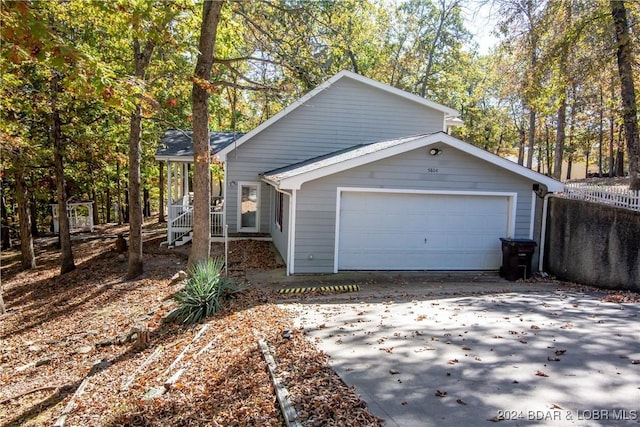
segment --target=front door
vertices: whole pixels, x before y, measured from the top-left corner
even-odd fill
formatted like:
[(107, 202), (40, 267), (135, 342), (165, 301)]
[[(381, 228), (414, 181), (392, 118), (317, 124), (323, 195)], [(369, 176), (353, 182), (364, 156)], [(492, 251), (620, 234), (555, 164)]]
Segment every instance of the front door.
[(239, 199), (238, 212), (238, 219), (239, 231), (244, 232), (259, 232), (259, 209), (260, 187), (259, 183), (240, 183), (239, 188), (238, 201)]

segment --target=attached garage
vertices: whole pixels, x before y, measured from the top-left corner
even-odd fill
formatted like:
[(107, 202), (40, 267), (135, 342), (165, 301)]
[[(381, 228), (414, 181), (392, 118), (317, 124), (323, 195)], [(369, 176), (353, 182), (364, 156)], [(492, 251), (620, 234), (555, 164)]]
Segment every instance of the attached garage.
[[(324, 273), (354, 270), (386, 270), (391, 271), (414, 270), (469, 271), (498, 270), (502, 263), (502, 246), (499, 238), (536, 239), (541, 248), (542, 219), (546, 193), (561, 190), (562, 185), (556, 181), (443, 133), (436, 133), (360, 145), (265, 173), (262, 179), (287, 199), (288, 212), (283, 213), (283, 227), (273, 234), (278, 249), (286, 261), (288, 274), (305, 273)], [(274, 218), (280, 217), (274, 209)]]
[(512, 216), (517, 194), (505, 193), (466, 192), (386, 191), (378, 189), (342, 189), (339, 197), (337, 235), (336, 241), (338, 270), (496, 270), (501, 263), (500, 237), (513, 235), (514, 220)]

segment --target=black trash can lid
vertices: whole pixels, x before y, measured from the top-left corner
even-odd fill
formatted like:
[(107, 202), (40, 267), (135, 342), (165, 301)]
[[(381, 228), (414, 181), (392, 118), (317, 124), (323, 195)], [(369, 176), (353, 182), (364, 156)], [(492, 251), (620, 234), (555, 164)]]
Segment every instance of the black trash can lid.
[(520, 245), (529, 246), (531, 245), (536, 246), (537, 244), (535, 240), (529, 239), (524, 239), (504, 238), (500, 238), (501, 241), (506, 244), (513, 245)]

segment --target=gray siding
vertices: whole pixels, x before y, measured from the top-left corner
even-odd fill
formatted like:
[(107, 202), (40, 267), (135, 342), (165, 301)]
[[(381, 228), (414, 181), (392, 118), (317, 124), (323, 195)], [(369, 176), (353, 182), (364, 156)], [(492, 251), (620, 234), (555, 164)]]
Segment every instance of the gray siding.
[[(336, 207), (337, 187), (354, 187), (435, 190), (502, 192), (517, 192), (515, 238), (528, 238), (530, 227), (532, 182), (501, 168), (495, 166), (475, 157), (443, 145), (443, 153), (438, 156), (430, 156), (426, 148), (416, 150), (303, 184), (297, 195), (295, 267), (294, 273), (326, 273), (333, 272), (334, 260)], [(437, 169), (438, 173), (428, 173), (427, 168)]]
[[(445, 114), (348, 78), (343, 78), (239, 147), (230, 152), (227, 157), (228, 183), (243, 181), (259, 181), (259, 174), (274, 169), (358, 144), (374, 142), (398, 137), (442, 131)], [(228, 186), (227, 199), (227, 220), (230, 232), (237, 232), (237, 189)], [(267, 189), (263, 184), (260, 228), (261, 232), (271, 232), (270, 205)]]

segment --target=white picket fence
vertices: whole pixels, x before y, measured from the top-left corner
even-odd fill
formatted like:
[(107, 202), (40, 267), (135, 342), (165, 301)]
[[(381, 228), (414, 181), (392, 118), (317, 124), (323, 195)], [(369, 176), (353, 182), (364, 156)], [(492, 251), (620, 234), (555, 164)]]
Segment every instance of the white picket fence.
[(597, 185), (580, 182), (574, 183), (565, 183), (565, 192), (561, 195), (566, 198), (581, 200), (599, 203), (640, 211), (640, 191), (635, 191), (629, 190), (628, 186), (624, 185), (611, 186)]

